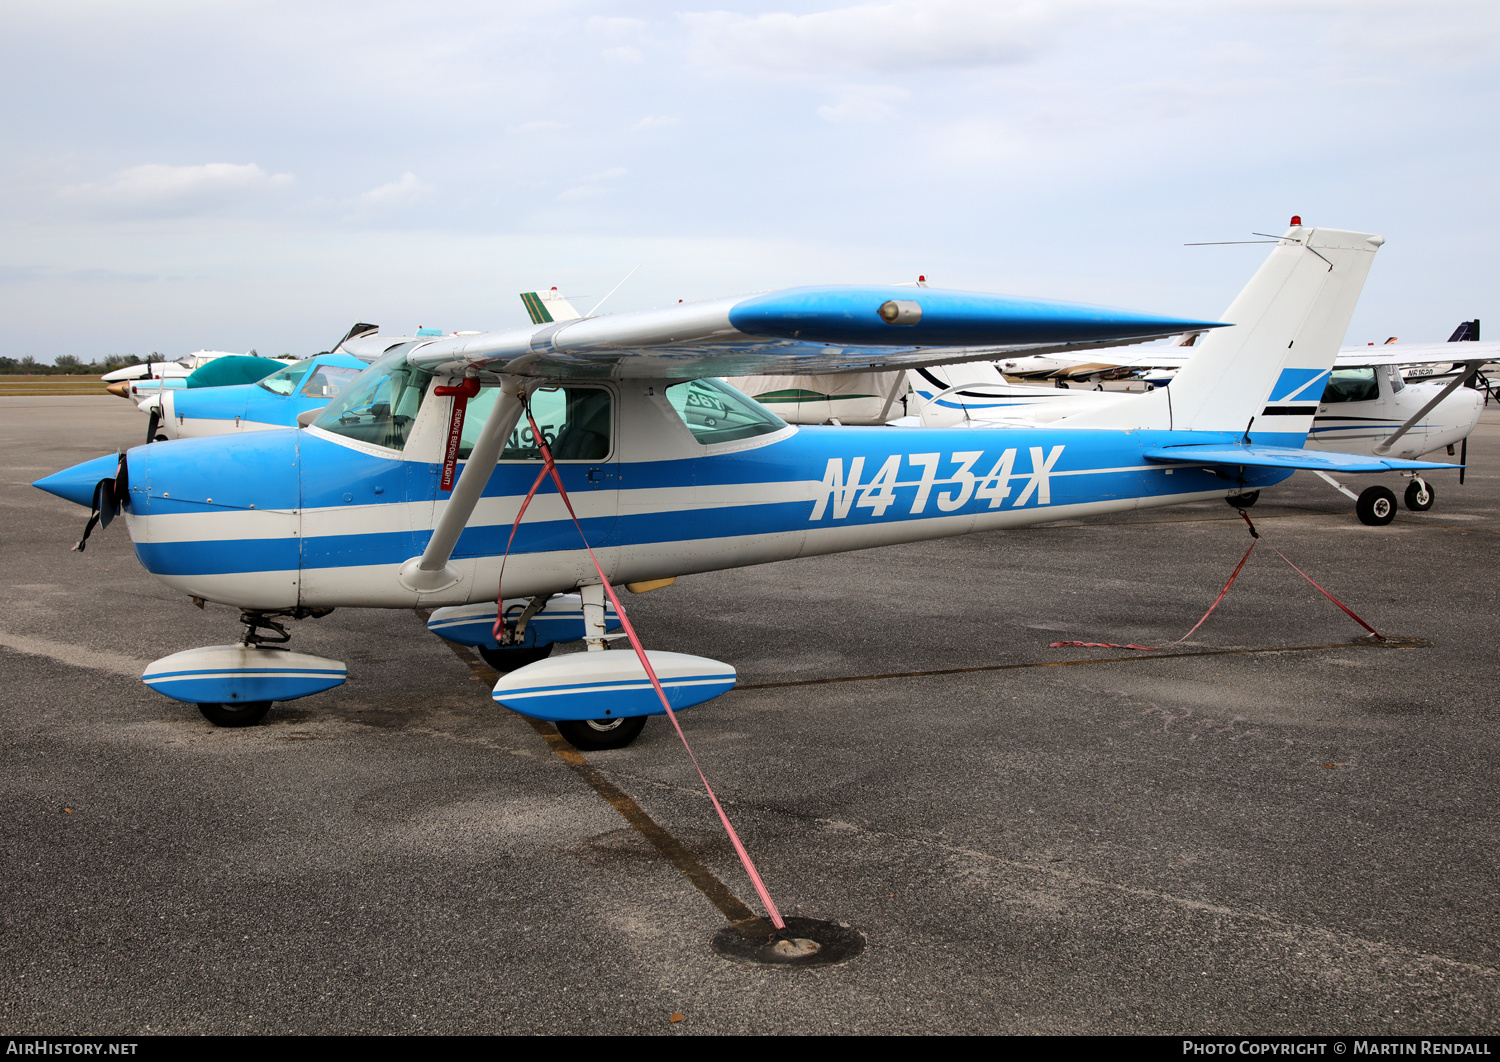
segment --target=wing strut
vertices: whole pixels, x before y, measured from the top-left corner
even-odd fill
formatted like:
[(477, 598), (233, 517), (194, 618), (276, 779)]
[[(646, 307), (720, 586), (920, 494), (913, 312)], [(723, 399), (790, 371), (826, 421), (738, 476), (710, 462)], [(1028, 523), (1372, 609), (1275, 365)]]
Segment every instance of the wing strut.
[(1469, 361), (1467, 372), (1456, 376), (1440, 393), (1428, 402), (1391, 435), (1384, 439), (1374, 447), (1374, 454), (1381, 455), (1389, 453), (1395, 443), (1426, 415), (1460, 386), (1468, 383), (1478, 371), (1483, 363), (1478, 361)]
[(444, 508), (438, 518), (432, 535), (423, 554), (404, 563), (396, 576), (402, 587), (420, 593), (433, 593), (455, 585), (462, 577), (447, 565), (452, 552), (497, 464), (504, 443), (514, 428), (522, 411), (522, 402), (514, 389), (520, 386), (518, 382), (507, 381), (501, 395), (484, 426)]

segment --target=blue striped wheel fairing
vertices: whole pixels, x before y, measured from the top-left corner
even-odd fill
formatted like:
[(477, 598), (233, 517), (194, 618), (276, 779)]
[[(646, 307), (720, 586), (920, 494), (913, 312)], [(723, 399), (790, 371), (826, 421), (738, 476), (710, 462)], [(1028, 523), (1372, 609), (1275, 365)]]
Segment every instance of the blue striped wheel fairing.
[[(493, 696), (497, 703), (526, 716), (552, 721), (596, 719), (666, 714), (650, 681), (643, 677), (638, 679), (551, 684), (502, 690), (497, 686)], [(719, 696), (733, 688), (737, 677), (720, 673), (661, 678), (662, 687), (674, 711), (685, 709)]]
[(344, 684), (347, 676), (346, 669), (282, 668), (268, 667), (208, 668), (149, 674), (142, 679), (147, 685), (168, 697), (191, 703), (229, 703), (259, 701), (284, 701), (308, 696)]

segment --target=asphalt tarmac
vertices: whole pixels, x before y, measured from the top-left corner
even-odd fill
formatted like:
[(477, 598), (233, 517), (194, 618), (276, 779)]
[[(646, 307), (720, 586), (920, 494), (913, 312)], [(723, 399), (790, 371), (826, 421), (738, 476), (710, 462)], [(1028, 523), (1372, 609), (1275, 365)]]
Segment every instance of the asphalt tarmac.
[(262, 727), (225, 731), (138, 681), (144, 663), (182, 649), (236, 640), (235, 612), (177, 598), (141, 570), (118, 523), (71, 554), (87, 513), (28, 486), (38, 477), (139, 440), (145, 418), (118, 398), (0, 398), (0, 890), (0, 1031), (21, 1034), (262, 1033), (1495, 1033), (1500, 1005), (1500, 914), (1497, 910), (1496, 560), (1500, 552), (1500, 411), (1471, 438), (1468, 485), (1436, 475), (1436, 507), (1377, 529), (1358, 524), (1349, 501), (1306, 473), (1264, 493), (1252, 515), (1271, 543), (1384, 633), (1430, 640), (1423, 649), (1357, 646), (1363, 632), (1263, 545), (1217, 613), (1173, 656), (1047, 647), (1057, 639), (1166, 644), (1198, 620), (1249, 543), (1244, 523), (1221, 502), (702, 575), (625, 601), (647, 645), (731, 661), (745, 687), (681, 716), (700, 758), (784, 913), (846, 921), (866, 934), (866, 950), (845, 965), (794, 970), (729, 963), (708, 948), (726, 915), (600, 792), (613, 785), (741, 902), (756, 903), (670, 724), (654, 718), (631, 748), (564, 759), (535, 727), (489, 701), (487, 682), (409, 611), (345, 611), (294, 626), (293, 647), (348, 661), (347, 686), (274, 709)]

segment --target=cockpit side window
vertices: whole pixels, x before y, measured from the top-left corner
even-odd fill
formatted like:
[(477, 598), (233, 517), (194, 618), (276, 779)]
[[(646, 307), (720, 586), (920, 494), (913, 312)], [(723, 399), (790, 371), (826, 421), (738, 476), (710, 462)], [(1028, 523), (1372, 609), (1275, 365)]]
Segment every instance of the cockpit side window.
[(314, 422), (317, 427), (358, 441), (397, 450), (402, 450), (432, 379), (430, 374), (409, 365), (406, 360), (407, 347), (403, 345), (386, 354), (375, 362), (325, 408)]
[[(595, 386), (566, 385), (539, 388), (530, 394), (532, 417), (557, 461), (596, 461), (606, 459), (611, 451), (612, 425), (612, 397), (609, 390)], [(500, 387), (483, 388), (467, 405), (459, 452), (460, 460), (469, 457), (485, 422), (492, 413), (500, 393)], [(504, 447), (500, 461), (541, 460), (540, 449), (529, 424), (523, 415)]]
[(1379, 390), (1374, 367), (1333, 369), (1321, 400), (1324, 404), (1378, 400)]
[(698, 441), (705, 445), (729, 442), (778, 431), (785, 427), (786, 423), (746, 395), (719, 379), (703, 378), (672, 385), (665, 392), (669, 402)]

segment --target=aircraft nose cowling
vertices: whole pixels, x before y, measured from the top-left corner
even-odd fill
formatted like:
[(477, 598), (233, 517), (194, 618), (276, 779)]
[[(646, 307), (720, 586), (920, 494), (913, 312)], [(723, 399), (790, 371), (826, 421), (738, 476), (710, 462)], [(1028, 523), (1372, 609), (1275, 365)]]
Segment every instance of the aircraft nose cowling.
[(101, 479), (115, 479), (119, 460), (118, 454), (109, 454), (71, 467), (35, 481), (32, 485), (49, 493), (87, 508), (91, 508), (96, 486)]
[(137, 513), (179, 511), (180, 506), (260, 510), (293, 510), (299, 508), (298, 433), (294, 430), (277, 430), (238, 435), (209, 436), (138, 447), (129, 452), (132, 508)]

